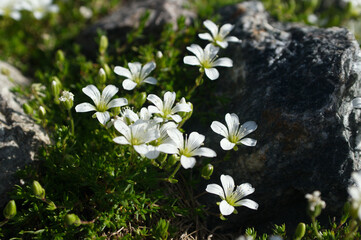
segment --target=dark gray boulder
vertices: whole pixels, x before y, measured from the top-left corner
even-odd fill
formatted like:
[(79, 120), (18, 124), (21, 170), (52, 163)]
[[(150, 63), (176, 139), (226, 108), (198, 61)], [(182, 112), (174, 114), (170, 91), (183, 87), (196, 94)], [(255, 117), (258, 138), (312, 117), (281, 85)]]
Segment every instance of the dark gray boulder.
[(120, 41), (120, 42), (124, 41), (127, 35), (131, 30), (139, 27), (142, 17), (148, 12), (149, 16), (146, 22), (144, 30), (146, 34), (159, 32), (165, 24), (172, 24), (175, 30), (177, 27), (177, 21), (181, 16), (185, 18), (185, 24), (189, 25), (195, 17), (195, 13), (187, 9), (188, 1), (186, 0), (128, 0), (122, 2), (118, 9), (109, 15), (101, 19), (83, 31), (78, 38), (78, 41), (84, 50), (88, 55), (92, 55), (96, 54), (97, 46), (94, 39), (97, 38), (97, 33), (99, 30), (106, 33), (110, 42)]
[[(347, 199), (347, 188), (349, 184), (351, 172), (361, 168), (360, 151), (361, 109), (353, 110), (351, 104), (353, 98), (361, 95), (361, 55), (358, 43), (348, 30), (340, 28), (323, 29), (290, 23), (281, 23), (272, 21), (260, 2), (245, 2), (240, 4), (226, 7), (220, 11), (224, 21), (235, 24), (235, 28), (231, 34), (243, 40), (242, 44), (232, 44), (220, 55), (230, 57), (234, 62), (234, 67), (223, 71), (217, 82), (216, 95), (230, 98), (230, 104), (224, 105), (218, 104), (214, 109), (219, 118), (213, 120), (224, 122), (225, 113), (236, 113), (240, 118), (241, 123), (251, 120), (257, 121), (259, 128), (249, 136), (258, 140), (257, 146), (253, 148), (241, 146), (237, 152), (233, 151), (229, 160), (215, 165), (215, 172), (211, 180), (206, 183), (220, 183), (219, 176), (225, 173), (233, 176), (237, 185), (248, 181), (256, 188), (256, 192), (248, 197), (260, 204), (259, 211), (254, 211), (243, 208), (238, 209), (239, 214), (230, 216), (226, 223), (210, 218), (210, 225), (221, 225), (227, 230), (253, 225), (268, 228), (275, 223), (280, 224), (285, 222), (291, 227), (302, 221), (309, 222), (306, 212), (307, 203), (304, 194), (319, 190), (327, 205), (322, 217), (341, 215), (340, 210)], [(209, 131), (210, 143), (217, 151), (219, 157), (225, 156), (225, 152), (219, 146), (221, 136)], [(212, 211), (218, 212), (218, 208), (215, 204), (216, 197), (208, 196), (201, 200), (212, 207)]]
[(29, 116), (25, 114), (22, 108), (22, 104), (26, 101), (20, 98), (10, 91), (16, 85), (29, 85), (30, 81), (26, 78), (14, 67), (4, 62), (0, 62), (0, 147), (0, 206), (3, 206), (8, 200), (6, 194), (16, 181), (15, 175), (14, 175), (17, 170), (32, 162), (36, 159), (36, 153), (39, 147), (43, 144), (49, 144), (50, 140), (42, 128), (33, 121)]

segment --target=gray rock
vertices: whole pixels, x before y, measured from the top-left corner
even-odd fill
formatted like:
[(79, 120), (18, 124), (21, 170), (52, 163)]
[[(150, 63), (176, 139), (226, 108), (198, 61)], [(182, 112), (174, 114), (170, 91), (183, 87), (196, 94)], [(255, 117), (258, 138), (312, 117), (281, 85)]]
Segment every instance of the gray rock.
[[(229, 160), (216, 165), (212, 179), (208, 183), (220, 183), (219, 176), (224, 173), (234, 177), (236, 184), (249, 182), (256, 188), (256, 192), (248, 197), (260, 204), (259, 211), (254, 211), (243, 208), (238, 209), (239, 215), (232, 215), (227, 223), (221, 223), (215, 220), (210, 220), (210, 224), (221, 224), (226, 228), (253, 225), (269, 228), (275, 223), (280, 224), (285, 222), (290, 226), (294, 226), (301, 221), (309, 222), (306, 212), (307, 203), (304, 194), (319, 190), (327, 204), (323, 215), (327, 219), (327, 215), (335, 216), (341, 214), (340, 210), (347, 199), (347, 188), (350, 182), (351, 171), (360, 170), (361, 109), (353, 110), (351, 104), (352, 99), (361, 95), (361, 55), (359, 46), (353, 35), (345, 29), (339, 28), (323, 29), (296, 24), (273, 22), (260, 2), (246, 2), (224, 8), (220, 12), (225, 22), (235, 23), (235, 28), (231, 34), (243, 40), (242, 44), (231, 44), (225, 52), (219, 53), (234, 60), (234, 67), (230, 70), (224, 70), (217, 82), (217, 95), (231, 99), (229, 105), (219, 105), (214, 108), (219, 118), (213, 119), (225, 123), (224, 116), (227, 112), (238, 114), (241, 123), (251, 120), (257, 121), (259, 128), (249, 136), (258, 140), (257, 146), (253, 148), (241, 146), (237, 152), (232, 151)], [(218, 156), (222, 157), (226, 153), (218, 147), (221, 136), (209, 131), (207, 135), (211, 138), (211, 146), (217, 149)], [(214, 206), (213, 211), (218, 212), (218, 208), (215, 204), (216, 197), (207, 196), (203, 200), (209, 206)]]
[(36, 124), (30, 117), (25, 114), (22, 108), (22, 103), (25, 101), (10, 91), (16, 85), (26, 85), (30, 84), (29, 80), (24, 77), (17, 69), (6, 63), (0, 61), (0, 138), (0, 206), (4, 205), (7, 200), (6, 192), (12, 187), (16, 180), (14, 173), (19, 169), (30, 163), (36, 159), (36, 152), (41, 144), (49, 144), (50, 140), (41, 127)]
[(186, 9), (188, 2), (187, 0), (131, 0), (127, 1), (123, 1), (119, 8), (111, 14), (105, 17), (89, 27), (79, 36), (78, 40), (85, 52), (91, 55), (97, 54), (94, 49), (98, 49), (94, 39), (97, 38), (97, 31), (100, 30), (106, 33), (110, 42), (123, 41), (131, 30), (139, 27), (141, 18), (142, 18), (148, 10), (149, 16), (145, 25), (144, 31), (147, 33), (155, 33), (160, 31), (165, 24), (171, 23), (176, 30), (177, 26), (177, 19), (183, 16), (185, 19), (185, 24), (189, 25), (195, 17), (195, 13)]

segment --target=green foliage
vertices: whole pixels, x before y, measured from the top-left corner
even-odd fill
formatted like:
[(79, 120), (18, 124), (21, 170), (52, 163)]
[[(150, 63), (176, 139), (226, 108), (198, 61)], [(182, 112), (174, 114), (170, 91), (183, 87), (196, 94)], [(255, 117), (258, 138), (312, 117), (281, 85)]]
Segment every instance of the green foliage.
[[(217, 101), (227, 106), (227, 99), (214, 96), (214, 85), (204, 80), (198, 69), (185, 66), (182, 60), (186, 54), (186, 47), (193, 43), (202, 43), (196, 35), (204, 30), (202, 23), (205, 19), (220, 19), (215, 13), (220, 6), (239, 2), (235, 0), (219, 1), (192, 0), (190, 6), (200, 15), (191, 26), (186, 26), (184, 17), (178, 18), (177, 27), (167, 24), (160, 33), (144, 33), (149, 11), (143, 16), (139, 27), (129, 32), (124, 41), (111, 42), (101, 32), (96, 40), (99, 46), (96, 60), (91, 60), (82, 54), (78, 45), (72, 41), (87, 25), (113, 10), (118, 1), (57, 1), (61, 14), (51, 14), (38, 21), (29, 13), (24, 12), (20, 21), (0, 16), (0, 36), (7, 36), (0, 39), (0, 58), (17, 66), (35, 81), (30, 88), (17, 87), (13, 90), (30, 99), (23, 105), (24, 111), (45, 128), (54, 143), (41, 149), (37, 155), (39, 162), (18, 172), (24, 184), (14, 186), (10, 202), (4, 209), (4, 219), (0, 219), (0, 239), (165, 239), (179, 237), (183, 230), (178, 227), (205, 221), (206, 211), (197, 202), (192, 189), (201, 175), (208, 180), (213, 171), (213, 166), (205, 161), (203, 170), (198, 171), (198, 178), (180, 170), (179, 157), (162, 155), (154, 161), (138, 156), (131, 147), (114, 144), (113, 138), (119, 134), (112, 128), (105, 128), (88, 114), (75, 114), (72, 101), (64, 103), (58, 99), (66, 90), (75, 94), (74, 105), (88, 100), (81, 90), (85, 85), (94, 84), (100, 89), (110, 84), (120, 86), (123, 79), (112, 71), (116, 65), (126, 67), (129, 62), (155, 62), (157, 67), (152, 73), (158, 80), (158, 86), (142, 85), (133, 92), (121, 91), (117, 95), (127, 98), (131, 107), (138, 111), (145, 103), (147, 94), (163, 95), (167, 91), (175, 91), (178, 97), (187, 95), (187, 101), (191, 98), (195, 111), (195, 118), (202, 122), (213, 118), (208, 109), (213, 103), (204, 101), (205, 96), (212, 96)], [(324, 26), (339, 25), (356, 16), (347, 9), (343, 11), (336, 8), (322, 9), (317, 0), (304, 1), (300, 4), (294, 0), (264, 0), (265, 5), (275, 17), (283, 21), (302, 21), (310, 24), (308, 16), (314, 12), (322, 19), (328, 19)], [(347, 207), (338, 225), (333, 221), (329, 229), (320, 226), (318, 222), (307, 224), (304, 239), (316, 239), (314, 228), (321, 232), (324, 239), (340, 239), (350, 234), (356, 239), (361, 237), (349, 216)], [(81, 5), (93, 9), (91, 20), (83, 18), (78, 10)], [(248, 228), (245, 233), (255, 239), (266, 239), (270, 236), (265, 233), (258, 236), (255, 228)], [(285, 225), (275, 225), (272, 234), (287, 238)], [(205, 226), (189, 228), (198, 234), (200, 239), (206, 235), (199, 234)], [(193, 112), (182, 115), (181, 127)], [(202, 90), (194, 88), (196, 76), (200, 75), (196, 87), (202, 85)], [(113, 116), (119, 115), (122, 109), (112, 109)]]

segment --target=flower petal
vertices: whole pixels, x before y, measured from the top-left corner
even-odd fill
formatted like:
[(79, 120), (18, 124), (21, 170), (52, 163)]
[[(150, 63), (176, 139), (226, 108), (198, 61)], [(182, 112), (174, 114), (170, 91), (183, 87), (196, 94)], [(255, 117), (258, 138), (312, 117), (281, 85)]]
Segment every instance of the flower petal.
[(117, 136), (119, 137), (115, 137), (113, 140), (115, 143), (123, 145), (128, 145), (131, 143), (123, 136)]
[(150, 73), (151, 72), (155, 69), (156, 65), (156, 63), (154, 62), (150, 62), (146, 64), (145, 64), (141, 70), (141, 75), (139, 76), (143, 79), (147, 77)]
[(116, 66), (114, 69), (114, 72), (118, 75), (123, 76), (129, 79), (133, 78), (132, 77), (132, 75), (130, 71), (126, 68), (120, 66)]
[(361, 97), (356, 97), (358, 98), (354, 98), (352, 101), (353, 108), (361, 108)]
[(141, 64), (139, 62), (135, 62), (133, 63), (128, 63), (129, 68), (131, 73), (132, 73), (132, 76), (136, 76), (140, 74), (141, 68)]
[(174, 142), (179, 149), (183, 149), (184, 147), (184, 143), (183, 134), (177, 129), (170, 129), (168, 130), (167, 131), (167, 132), (169, 136)]
[(114, 126), (118, 132), (125, 136), (125, 138), (129, 141), (131, 138), (131, 131), (129, 126), (121, 120), (117, 120), (114, 122)]
[(142, 81), (149, 84), (153, 84), (153, 85), (157, 84), (157, 80), (153, 77), (148, 77), (146, 78)]
[(83, 112), (96, 111), (96, 110), (95, 106), (94, 106), (89, 103), (80, 103), (82, 104), (78, 104), (75, 108), (76, 112)]
[(173, 107), (171, 112), (173, 113), (182, 112), (188, 112), (192, 111), (191, 107), (186, 103), (179, 103), (174, 107)]
[(93, 85), (89, 85), (83, 88), (82, 89), (82, 90), (87, 96), (91, 98), (96, 105), (99, 103), (101, 96), (99, 90)]
[(224, 49), (228, 47), (228, 45), (227, 41), (224, 40), (222, 41), (217, 40), (216, 43), (217, 45)]
[(108, 103), (111, 99), (118, 91), (119, 90), (116, 86), (112, 85), (107, 85), (109, 86), (106, 86), (102, 92), (102, 94), (101, 99), (106, 103)]
[(223, 190), (221, 186), (217, 184), (208, 184), (205, 191), (209, 193), (215, 194), (219, 196), (223, 199), (225, 199), (224, 191)]
[(187, 142), (186, 140), (186, 144), (185, 148), (186, 148), (191, 152), (196, 149), (200, 147), (204, 141), (205, 140), (205, 136), (197, 132), (193, 132), (189, 135), (188, 140)]
[(222, 149), (227, 151), (233, 149), (236, 144), (231, 142), (226, 138), (223, 138), (220, 143), (220, 145)]
[(149, 159), (156, 159), (159, 155), (160, 153), (158, 149), (156, 149), (158, 148), (150, 145), (148, 147), (148, 152), (144, 155)]
[(228, 175), (224, 175), (222, 174), (220, 178), (221, 180), (222, 185), (225, 192), (225, 196), (227, 197), (231, 195), (234, 189), (235, 183), (234, 185), (234, 181), (232, 177)]
[(176, 145), (172, 144), (164, 143), (166, 144), (161, 144), (158, 146), (158, 150), (164, 153), (171, 154), (175, 154), (179, 153), (178, 149)]
[(211, 43), (207, 44), (204, 50), (204, 56), (205, 58), (211, 60), (209, 59), (214, 59), (219, 51), (219, 47), (215, 46)]
[(149, 106), (148, 105), (148, 110), (151, 114), (158, 113), (156, 114), (161, 114), (162, 112), (155, 106), (151, 106), (153, 105)]
[(114, 99), (110, 101), (107, 105), (108, 109), (111, 108), (116, 107), (120, 107), (124, 106), (128, 104), (128, 100), (125, 98), (116, 98), (118, 99)]
[(229, 24), (225, 24), (220, 28), (219, 33), (222, 37), (224, 37), (228, 35), (232, 30), (234, 27), (234, 25), (227, 23)]
[(189, 168), (193, 168), (196, 162), (196, 161), (194, 157), (187, 157), (183, 155), (182, 155), (180, 159), (180, 162), (183, 167), (183, 168), (187, 169)]
[(215, 68), (205, 68), (205, 73), (207, 77), (211, 80), (214, 80), (218, 78), (219, 77), (219, 73), (217, 69)]
[(233, 61), (229, 58), (223, 57), (225, 58), (221, 58), (217, 59), (214, 63), (213, 61), (213, 66), (231, 67), (233, 66)]
[(239, 201), (234, 204), (234, 206), (244, 206), (254, 210), (257, 210), (259, 206), (258, 203), (255, 202), (255, 201), (248, 199), (243, 199)]
[[(163, 110), (163, 101), (157, 96), (153, 94), (149, 94), (147, 97), (147, 101), (148, 100), (151, 102), (161, 111)], [(152, 111), (149, 108), (147, 109), (150, 111)]]
[(195, 54), (196, 57), (200, 60), (202, 60), (204, 55), (204, 51), (203, 50), (199, 45), (195, 44), (191, 44), (191, 46), (186, 47), (186, 49), (194, 54)]
[(173, 105), (175, 101), (176, 95), (176, 93), (174, 92), (167, 91), (164, 95), (164, 100), (163, 105), (164, 103), (163, 107), (164, 109), (171, 110)]
[(180, 116), (177, 114), (173, 114), (168, 116), (171, 118), (173, 119), (171, 120), (173, 120), (177, 123), (181, 122), (182, 120), (181, 116)]
[(244, 183), (238, 186), (237, 187), (235, 191), (236, 196), (237, 194), (237, 199), (240, 199), (251, 194), (255, 191), (255, 187), (254, 189), (251, 184), (247, 183)]
[(105, 125), (110, 119), (110, 115), (108, 111), (104, 111), (106, 112), (97, 112), (95, 113), (98, 120), (102, 125)]
[(226, 200), (222, 200), (219, 206), (221, 214), (225, 216), (229, 215), (233, 213), (235, 208), (229, 204), (228, 203)]
[(238, 132), (239, 138), (242, 138), (246, 136), (256, 130), (258, 126), (257, 125), (254, 121), (249, 121), (245, 123), (240, 126), (239, 133)]
[(200, 33), (202, 34), (198, 34), (198, 37), (204, 40), (213, 41), (213, 37), (208, 33)]
[(236, 42), (240, 43), (243, 41), (234, 36), (230, 36), (226, 38), (225, 37), (225, 41), (230, 42)]
[(148, 152), (148, 148), (146, 144), (141, 144), (139, 145), (133, 145), (134, 148), (136, 152), (142, 155), (146, 155)]
[(133, 81), (129, 79), (125, 79), (122, 83), (122, 85), (125, 90), (129, 90), (129, 91), (134, 89), (137, 85), (138, 84)]
[(206, 147), (202, 147), (197, 149), (193, 152), (195, 155), (209, 157), (209, 158), (212, 157), (216, 157), (216, 153), (215, 151), (211, 149)]
[(199, 65), (198, 66), (202, 65), (200, 63), (200, 61), (197, 57), (193, 56), (185, 56), (183, 59), (184, 64), (186, 64), (195, 66)]
[(221, 135), (227, 138), (228, 136), (228, 130), (226, 126), (220, 122), (218, 121), (213, 121), (211, 125), (211, 129), (216, 133)]
[(249, 138), (243, 138), (243, 140), (242, 138), (240, 142), (239, 140), (240, 143), (244, 145), (253, 147), (254, 146), (257, 144), (257, 140)]
[[(229, 135), (234, 136), (236, 135), (239, 127), (239, 119), (237, 115), (233, 113), (231, 114), (227, 113), (225, 116), (225, 120), (228, 128), (229, 134)], [(238, 137), (241, 138), (241, 136)]]
[(218, 26), (216, 24), (209, 20), (205, 20), (203, 23), (203, 24), (211, 33), (214, 38), (218, 33)]

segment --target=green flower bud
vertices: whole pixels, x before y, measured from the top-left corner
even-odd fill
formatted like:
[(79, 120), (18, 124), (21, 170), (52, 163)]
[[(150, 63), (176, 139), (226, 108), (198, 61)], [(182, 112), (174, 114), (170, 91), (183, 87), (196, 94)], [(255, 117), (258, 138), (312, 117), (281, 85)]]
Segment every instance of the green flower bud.
[(37, 198), (44, 199), (45, 197), (45, 190), (38, 181), (34, 180), (31, 187), (34, 194)]
[(147, 98), (147, 94), (144, 92), (140, 92), (142, 93), (136, 93), (135, 95), (134, 102), (135, 100), (134, 105), (139, 108), (146, 102)]
[(170, 156), (168, 159), (168, 167), (171, 167), (175, 164), (180, 160), (180, 157), (174, 154), (175, 155)]
[(68, 91), (64, 91), (63, 90), (62, 95), (59, 99), (61, 104), (66, 110), (69, 110), (73, 107), (73, 103), (74, 97), (73, 93), (72, 93)]
[(103, 68), (107, 76), (111, 76), (112, 72), (112, 71), (108, 65), (109, 64), (104, 63), (106, 64), (103, 64)]
[(33, 113), (33, 109), (29, 104), (25, 103), (23, 105), (23, 109), (26, 114), (31, 115)]
[(66, 224), (69, 225), (73, 225), (77, 226), (81, 225), (81, 221), (79, 217), (75, 214), (68, 214), (64, 217), (66, 218), (64, 219)]
[(12, 219), (17, 213), (16, 204), (14, 200), (10, 200), (3, 211), (3, 214), (6, 219)]
[(102, 68), (101, 67), (98, 73), (98, 80), (100, 84), (105, 84), (106, 82), (106, 73), (104, 69)]
[(300, 240), (305, 234), (306, 230), (306, 226), (305, 224), (301, 222), (302, 223), (299, 223), (296, 229), (295, 234), (295, 239)]
[(46, 109), (42, 106), (40, 106), (39, 109), (38, 113), (39, 113), (40, 118), (44, 119), (46, 115)]
[(100, 39), (99, 51), (101, 55), (102, 54), (103, 55), (107, 49), (108, 47), (108, 38), (104, 35), (102, 35)]
[(214, 168), (212, 164), (208, 164), (206, 165), (202, 168), (201, 175), (204, 179), (209, 180), (211, 175), (212, 175)]
[(58, 51), (57, 49), (56, 56), (56, 61), (60, 63), (63, 63), (65, 60), (65, 56), (63, 51), (59, 49)]
[(54, 76), (50, 79), (52, 80), (51, 85), (51, 91), (53, 96), (57, 99), (59, 98), (59, 95), (61, 91), (62, 87), (62, 85), (59, 79), (55, 76)]
[(121, 108), (119, 107), (113, 107), (115, 108), (111, 108), (112, 117), (113, 116), (118, 116), (120, 114), (121, 110)]

